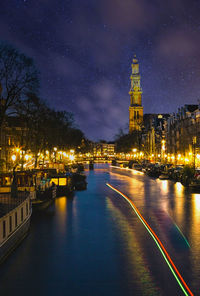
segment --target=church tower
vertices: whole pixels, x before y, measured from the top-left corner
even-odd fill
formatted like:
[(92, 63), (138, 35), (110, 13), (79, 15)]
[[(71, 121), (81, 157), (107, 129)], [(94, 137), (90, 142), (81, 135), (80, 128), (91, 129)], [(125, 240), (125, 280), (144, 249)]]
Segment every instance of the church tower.
[(131, 81), (131, 87), (129, 93), (130, 97), (129, 116), (129, 133), (131, 133), (136, 130), (141, 130), (142, 125), (143, 121), (143, 116), (142, 97), (142, 90), (140, 86), (140, 81), (139, 66), (138, 61), (134, 55), (132, 66), (132, 73), (130, 77)]

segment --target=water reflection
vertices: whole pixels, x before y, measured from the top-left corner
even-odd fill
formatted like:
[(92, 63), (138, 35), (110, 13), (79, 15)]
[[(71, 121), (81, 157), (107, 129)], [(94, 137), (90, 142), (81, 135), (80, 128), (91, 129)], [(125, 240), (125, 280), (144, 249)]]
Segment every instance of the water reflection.
[(174, 185), (175, 193), (177, 197), (182, 197), (184, 189), (184, 187), (180, 182), (176, 182)]
[(57, 227), (58, 228), (60, 233), (63, 234), (67, 233), (66, 232), (67, 222), (67, 198), (65, 197), (61, 197), (55, 200), (55, 209), (57, 213), (56, 217)]
[[(132, 176), (132, 180), (121, 178), (121, 175), (115, 176), (113, 185), (117, 184), (119, 189), (133, 200), (136, 205), (161, 239), (183, 275), (184, 278), (189, 285), (194, 294), (199, 294), (200, 286), (200, 262), (199, 258), (200, 254), (200, 194), (195, 194), (185, 187), (179, 182), (175, 183), (169, 180), (162, 180), (150, 178), (144, 175), (142, 178), (136, 174), (130, 174), (129, 177)], [(140, 190), (142, 185), (144, 190)], [(127, 185), (123, 185), (125, 181)]]
[(122, 213), (114, 204), (111, 199), (107, 198), (106, 203), (107, 207), (111, 214), (114, 218), (115, 223), (116, 223), (123, 242), (123, 250), (124, 258), (125, 262), (122, 262), (125, 270), (128, 270), (128, 273), (126, 273), (126, 282), (132, 282), (134, 278), (134, 289), (135, 295), (142, 295), (146, 296), (151, 295), (161, 295), (153, 280), (152, 275), (149, 269), (149, 267), (145, 259), (144, 251), (138, 239), (138, 234), (135, 233), (134, 229), (131, 224), (129, 224), (127, 219)]
[(160, 183), (161, 189), (163, 194), (167, 194), (168, 192), (168, 186), (169, 184), (167, 180), (164, 180), (160, 181)]
[(61, 197), (55, 200), (55, 206), (56, 208), (59, 212), (64, 214), (65, 216), (66, 212), (67, 198), (65, 197)]
[(193, 212), (194, 210), (193, 214), (197, 219), (197, 223), (199, 222), (200, 214), (200, 194), (192, 194), (193, 208)]
[[(154, 179), (134, 171), (113, 169), (109, 174), (106, 166), (98, 166), (98, 170), (88, 171), (88, 190), (77, 192), (73, 198), (60, 197), (56, 199), (54, 204), (46, 211), (32, 217), (30, 234), (4, 265), (0, 274), (0, 295), (26, 295), (28, 290), (31, 296), (40, 292), (45, 295), (66, 295), (70, 296), (89, 295), (101, 296), (106, 295), (114, 296), (131, 295), (160, 295), (164, 296), (173, 295), (182, 296), (180, 289), (176, 292), (176, 286), (167, 266), (149, 235), (133, 213), (131, 209), (114, 196), (106, 186), (107, 181), (131, 198), (147, 221), (161, 240), (187, 283), (195, 295), (199, 295), (200, 283), (200, 194), (192, 194), (179, 183)], [(184, 242), (184, 236), (188, 240), (191, 248)], [(32, 285), (34, 279), (37, 285)], [(156, 289), (158, 284), (160, 290)]]

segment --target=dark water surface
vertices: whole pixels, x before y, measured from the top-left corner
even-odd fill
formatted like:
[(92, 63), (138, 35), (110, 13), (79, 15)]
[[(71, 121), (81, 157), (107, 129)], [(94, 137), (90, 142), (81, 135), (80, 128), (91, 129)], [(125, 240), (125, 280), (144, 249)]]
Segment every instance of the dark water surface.
[(152, 238), (127, 202), (118, 194), (106, 186), (107, 182), (111, 184), (127, 195), (132, 200), (163, 243), (187, 284), (195, 295), (200, 295), (200, 194), (187, 192), (181, 184), (150, 178), (138, 172), (111, 168), (96, 165), (96, 170), (87, 173), (88, 187), (87, 191), (80, 191), (70, 198), (65, 197), (57, 198), (54, 204), (41, 213), (34, 213), (32, 217), (30, 233), (24, 241), (0, 267), (0, 295), (61, 295), (74, 296), (81, 295), (90, 296), (153, 295), (184, 295), (182, 291)]

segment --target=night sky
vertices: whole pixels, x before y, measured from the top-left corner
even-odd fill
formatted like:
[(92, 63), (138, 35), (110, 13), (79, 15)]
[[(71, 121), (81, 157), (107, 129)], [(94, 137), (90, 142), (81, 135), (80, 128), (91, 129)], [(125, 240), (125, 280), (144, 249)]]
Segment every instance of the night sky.
[(112, 140), (120, 128), (127, 127), (129, 113), (128, 109), (130, 102), (129, 95), (132, 55), (137, 54), (140, 65), (141, 83), (143, 91), (143, 104), (145, 113), (161, 113), (176, 112), (178, 108), (187, 103), (196, 104), (200, 98), (200, 1), (168, 0), (48, 0), (0, 0), (0, 39), (8, 41), (26, 54), (34, 58), (36, 64), (41, 73), (41, 85), (40, 96), (48, 102), (49, 106), (61, 110), (66, 110), (74, 113), (77, 125), (81, 128), (89, 139), (96, 140), (103, 139)]

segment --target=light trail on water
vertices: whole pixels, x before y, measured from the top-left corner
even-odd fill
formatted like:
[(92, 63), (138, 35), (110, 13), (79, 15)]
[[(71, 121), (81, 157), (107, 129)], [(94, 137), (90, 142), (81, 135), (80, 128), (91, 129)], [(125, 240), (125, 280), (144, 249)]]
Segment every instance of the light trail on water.
[(110, 184), (108, 183), (106, 183), (107, 186), (119, 194), (128, 202), (135, 212), (138, 217), (145, 227), (155, 242), (158, 248), (165, 260), (172, 273), (180, 287), (184, 293), (184, 294), (188, 296), (189, 295), (194, 296), (194, 295), (189, 288), (182, 277), (172, 260), (162, 243), (158, 237), (141, 214), (133, 202), (124, 194)]

